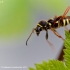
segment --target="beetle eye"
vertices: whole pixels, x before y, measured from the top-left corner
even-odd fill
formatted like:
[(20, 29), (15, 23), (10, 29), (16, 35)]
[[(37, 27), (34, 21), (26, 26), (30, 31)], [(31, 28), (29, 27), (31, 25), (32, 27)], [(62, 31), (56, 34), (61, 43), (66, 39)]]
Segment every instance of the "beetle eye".
[(38, 27), (38, 30), (40, 30), (40, 27)]
[(42, 31), (42, 28), (40, 27), (38, 27), (38, 31)]

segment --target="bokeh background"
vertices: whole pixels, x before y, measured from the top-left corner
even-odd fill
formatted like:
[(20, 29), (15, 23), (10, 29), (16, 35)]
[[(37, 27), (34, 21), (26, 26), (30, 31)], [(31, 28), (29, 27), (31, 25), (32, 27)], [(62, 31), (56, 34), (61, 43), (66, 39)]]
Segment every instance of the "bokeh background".
[[(2, 66), (6, 66), (8, 67), (15, 66), (13, 67), (17, 66), (17, 67), (19, 66), (24, 67), (22, 66), (27, 66), (27, 68), (21, 69), (22, 70), (28, 70), (28, 66), (29, 67), (34, 67), (34, 63), (41, 63), (42, 61), (43, 60), (48, 61), (50, 59), (57, 59), (60, 53), (63, 43), (63, 41), (57, 37), (49, 30), (48, 29), (49, 37), (49, 41), (53, 44), (55, 48), (55, 52), (53, 52), (51, 48), (48, 44), (45, 38), (45, 31), (41, 32), (38, 38), (36, 35), (36, 33), (33, 33), (33, 34), (29, 40), (28, 42), (28, 46), (26, 46), (26, 41), (32, 30), (40, 20), (49, 20), (47, 19), (52, 18), (56, 15), (58, 16), (63, 14), (65, 10), (70, 4), (70, 0), (0, 0), (0, 70), (8, 70), (7, 68), (1, 68)], [(65, 30), (62, 26), (62, 28), (56, 29), (61, 35), (62, 36), (65, 38), (64, 31)], [(15, 69), (10, 68), (9, 70), (21, 70), (19, 69), (21, 68)], [(70, 15), (70, 11), (69, 13), (66, 15)], [(67, 27), (69, 28), (70, 26), (68, 25)]]

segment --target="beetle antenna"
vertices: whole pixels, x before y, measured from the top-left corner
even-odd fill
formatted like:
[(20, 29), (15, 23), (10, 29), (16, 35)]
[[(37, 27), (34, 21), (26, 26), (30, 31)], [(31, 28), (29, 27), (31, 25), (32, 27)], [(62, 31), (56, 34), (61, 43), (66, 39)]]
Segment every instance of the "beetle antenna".
[(26, 41), (26, 46), (27, 44), (27, 43), (33, 32), (34, 32), (35, 28), (34, 27), (30, 35)]

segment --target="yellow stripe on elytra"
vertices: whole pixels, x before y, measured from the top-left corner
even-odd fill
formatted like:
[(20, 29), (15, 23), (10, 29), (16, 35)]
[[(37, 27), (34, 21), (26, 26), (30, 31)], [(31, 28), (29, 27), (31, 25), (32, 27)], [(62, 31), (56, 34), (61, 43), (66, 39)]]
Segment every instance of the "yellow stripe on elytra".
[(58, 24), (58, 29), (60, 27), (60, 23), (57, 21), (56, 23)]
[(65, 27), (65, 20), (63, 20), (63, 24)]
[(67, 19), (66, 18), (67, 24), (69, 24), (69, 20)]
[(58, 23), (58, 21), (55, 22)]
[(37, 24), (38, 26), (42, 27), (44, 27), (39, 24)]
[(51, 26), (51, 23), (48, 24)]

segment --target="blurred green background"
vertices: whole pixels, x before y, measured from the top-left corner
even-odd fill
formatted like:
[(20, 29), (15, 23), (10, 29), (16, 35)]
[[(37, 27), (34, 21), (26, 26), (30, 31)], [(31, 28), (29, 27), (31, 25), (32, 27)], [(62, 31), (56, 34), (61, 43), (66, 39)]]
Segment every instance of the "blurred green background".
[[(48, 12), (48, 15), (52, 15), (54, 17), (56, 15), (62, 15), (65, 9), (67, 8), (68, 4), (66, 0), (0, 0), (0, 37), (11, 37), (13, 35), (18, 36), (22, 34), (23, 32), (23, 36), (26, 36), (28, 33), (30, 28), (31, 30), (33, 28), (33, 24), (37, 24), (34, 22), (34, 23), (31, 21), (36, 20), (36, 17), (34, 16), (34, 12), (40, 12), (39, 9), (42, 9), (44, 14), (45, 12), (47, 14)], [(52, 18), (51, 16), (50, 18)]]

